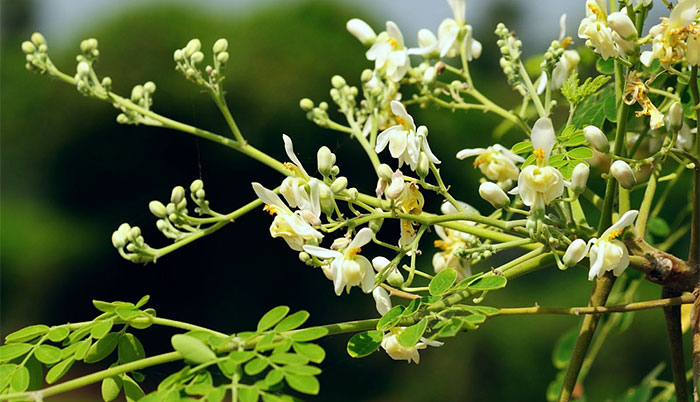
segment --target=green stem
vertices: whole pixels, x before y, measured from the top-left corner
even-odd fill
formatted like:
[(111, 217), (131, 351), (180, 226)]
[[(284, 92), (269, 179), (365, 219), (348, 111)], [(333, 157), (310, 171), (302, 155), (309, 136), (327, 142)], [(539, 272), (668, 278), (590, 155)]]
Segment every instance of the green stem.
[(652, 204), (657, 186), (658, 178), (662, 168), (662, 163), (660, 162), (654, 166), (654, 169), (647, 183), (643, 199), (639, 209), (639, 213), (636, 220), (635, 229), (636, 236), (640, 238), (644, 238), (646, 234), (647, 222), (650, 215), (651, 206)]
[(225, 97), (223, 92), (220, 88), (217, 90), (211, 89), (210, 94), (212, 98), (224, 117), (237, 142), (244, 145), (245, 141), (240, 130), (234, 120), (229, 108), (228, 108)]
[[(688, 386), (685, 376), (685, 368), (682, 333), (680, 305), (663, 307), (670, 350), (671, 366), (674, 379), (675, 392), (677, 401), (688, 401)], [(682, 293), (671, 290), (667, 288), (662, 288), (662, 297), (667, 298), (678, 298)], [(693, 294), (689, 294), (690, 297), (694, 298)]]

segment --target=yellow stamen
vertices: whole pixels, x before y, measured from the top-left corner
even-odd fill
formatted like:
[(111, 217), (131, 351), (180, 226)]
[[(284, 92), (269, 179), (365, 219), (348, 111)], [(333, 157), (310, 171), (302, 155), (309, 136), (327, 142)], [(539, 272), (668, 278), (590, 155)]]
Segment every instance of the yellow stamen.
[(406, 125), (405, 124), (405, 120), (402, 118), (398, 116), (395, 116), (395, 119), (398, 124), (402, 126)]
[(565, 49), (566, 48), (571, 44), (572, 40), (573, 39), (569, 36), (568, 36), (562, 40), (561, 43), (561, 47)]
[(274, 215), (277, 213), (277, 209), (275, 207), (268, 204), (265, 204), (263, 208), (263, 211), (265, 211), (269, 213), (270, 215)]
[(446, 250), (448, 246), (447, 242), (440, 240), (435, 240), (434, 242), (434, 246), (442, 250)]
[(348, 254), (351, 256), (357, 255), (357, 254), (361, 252), (361, 248), (357, 247), (359, 248), (354, 248), (349, 250)]
[(283, 165), (287, 170), (294, 171), (296, 167), (293, 163), (289, 162), (284, 162)]
[(394, 38), (390, 37), (389, 37), (388, 41), (394, 48), (398, 48), (398, 43)]
[(618, 237), (623, 233), (623, 229), (619, 229), (612, 231), (609, 235), (609, 239), (612, 240)]
[(539, 160), (544, 160), (545, 154), (544, 149), (543, 151), (541, 147), (540, 149), (539, 147), (533, 151), (533, 155), (534, 154), (536, 159)]

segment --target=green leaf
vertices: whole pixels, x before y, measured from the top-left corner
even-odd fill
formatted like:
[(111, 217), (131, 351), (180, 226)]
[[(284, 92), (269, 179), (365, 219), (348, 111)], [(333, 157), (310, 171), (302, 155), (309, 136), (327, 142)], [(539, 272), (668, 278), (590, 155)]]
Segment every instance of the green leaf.
[(397, 324), (401, 320), (402, 312), (404, 311), (404, 307), (401, 305), (397, 305), (391, 309), (381, 318), (377, 324), (377, 329), (381, 331), (385, 331), (391, 328)]
[(65, 359), (74, 355), (77, 349), (81, 346), (81, 342), (77, 343), (75, 343), (70, 345), (66, 347), (62, 350), (62, 359)]
[(566, 147), (570, 147), (582, 145), (586, 144), (587, 142), (584, 135), (580, 132), (579, 133), (572, 136), (572, 137), (565, 141), (563, 145)]
[(68, 371), (76, 360), (72, 358), (68, 358), (53, 366), (48, 372), (46, 376), (46, 383), (51, 384), (63, 377)]
[(48, 339), (53, 342), (59, 342), (64, 340), (69, 335), (70, 331), (67, 326), (57, 326), (59, 327), (55, 327), (51, 328), (49, 333), (48, 334)]
[(463, 320), (468, 323), (471, 323), (476, 325), (481, 324), (486, 321), (486, 316), (485, 316), (481, 314), (473, 314), (466, 317), (462, 317)]
[(28, 389), (32, 389), (32, 390), (41, 388), (43, 384), (44, 372), (42, 364), (34, 357), (30, 357), (24, 365), (29, 371), (29, 385)]
[(117, 347), (120, 335), (121, 334), (113, 332), (108, 334), (104, 337), (93, 344), (89, 349), (86, 354), (84, 359), (83, 359), (85, 363), (94, 363), (102, 360), (111, 354)]
[(113, 320), (109, 319), (110, 320), (102, 320), (96, 321), (95, 326), (91, 329), (90, 333), (93, 338), (97, 339), (101, 339), (109, 333), (113, 326)]
[(285, 379), (288, 385), (293, 389), (297, 391), (302, 393), (314, 395), (318, 394), (320, 387), (318, 380), (313, 376), (302, 375), (292, 374), (285, 374)]
[(417, 298), (412, 300), (411, 301), (406, 307), (401, 314), (404, 317), (409, 317), (413, 315), (417, 311), (420, 306), (421, 302), (421, 298)]
[(647, 226), (647, 230), (654, 235), (658, 237), (668, 237), (671, 231), (668, 225), (665, 220), (659, 217), (653, 217), (648, 219)]
[(347, 351), (350, 356), (354, 358), (359, 358), (367, 356), (373, 353), (381, 344), (383, 337), (383, 332), (379, 330), (373, 330), (371, 331), (364, 332), (354, 335), (348, 342), (347, 347)]
[(558, 397), (562, 387), (565, 371), (561, 371), (557, 373), (555, 378), (548, 386), (546, 392), (546, 400), (549, 402), (554, 402), (558, 400)]
[[(566, 180), (571, 180), (573, 169), (576, 166), (574, 165), (580, 163), (580, 161), (570, 161), (570, 163), (563, 167), (559, 168), (559, 170), (562, 174)], [(575, 163), (573, 166), (572, 163)]]
[(48, 365), (56, 363), (61, 360), (62, 356), (62, 350), (52, 345), (43, 344), (38, 346), (33, 355), (41, 362)]
[(174, 349), (183, 355), (184, 359), (199, 364), (204, 363), (216, 359), (216, 354), (200, 340), (192, 336), (181, 334), (176, 334), (171, 339), (171, 343)]
[(89, 334), (92, 328), (96, 323), (92, 322), (75, 331), (69, 335), (68, 339), (69, 343), (73, 343), (78, 341), (82, 339)]
[(556, 154), (551, 156), (548, 162), (549, 165), (556, 168), (559, 168), (567, 164), (568, 162), (565, 158), (565, 154)]
[(464, 322), (457, 318), (452, 318), (438, 331), (437, 336), (440, 337), (452, 337), (458, 334), (462, 327)]
[(244, 368), (245, 373), (251, 376), (256, 375), (262, 372), (268, 365), (267, 360), (257, 357), (247, 363)]
[(289, 334), (289, 337), (293, 340), (302, 342), (314, 340), (324, 337), (328, 332), (327, 328), (317, 327), (312, 327), (310, 328), (302, 329)]
[(441, 295), (445, 293), (454, 283), (457, 277), (457, 272), (453, 269), (444, 269), (435, 275), (429, 284), (429, 291), (431, 295)]
[(411, 326), (407, 327), (397, 336), (397, 340), (400, 345), (406, 348), (409, 348), (415, 346), (423, 335), (427, 327), (427, 319), (423, 317), (418, 323)]
[(603, 101), (603, 109), (605, 117), (611, 122), (616, 123), (617, 121), (617, 111), (616, 100), (615, 96), (606, 96)]
[(302, 325), (309, 318), (309, 314), (306, 310), (301, 310), (285, 318), (275, 326), (275, 332), (283, 332), (295, 329)]
[(209, 392), (206, 396), (206, 401), (209, 402), (222, 402), (224, 399), (226, 395), (227, 389), (222, 387), (223, 388), (216, 388)]
[(572, 355), (574, 346), (579, 333), (578, 328), (574, 328), (561, 336), (556, 343), (552, 353), (552, 362), (555, 367), (561, 370), (566, 368)]
[(256, 354), (255, 352), (251, 351), (234, 351), (229, 354), (229, 359), (233, 361), (234, 363), (239, 364), (245, 363), (247, 361), (253, 358)]
[(150, 297), (149, 295), (145, 295), (137, 302), (135, 306), (136, 308), (140, 308), (146, 304), (149, 301)]
[(610, 75), (614, 74), (614, 61), (611, 57), (607, 60), (603, 60), (602, 58), (598, 58), (596, 62), (596, 70), (602, 74)]
[(526, 141), (522, 141), (515, 144), (511, 149), (512, 152), (516, 154), (523, 154), (533, 152), (533, 147), (531, 141), (527, 140)]
[(304, 365), (306, 366), (293, 365), (283, 367), (285, 372), (294, 374), (307, 375), (318, 375), (323, 371), (319, 368), (314, 366)]
[(470, 306), (465, 306), (467, 310), (474, 314), (480, 314), (484, 315), (488, 317), (496, 315), (500, 313), (500, 309), (488, 306), (476, 306), (468, 305)]
[(141, 315), (141, 311), (133, 307), (118, 307), (115, 309), (115, 313), (123, 320), (127, 322)]
[(293, 349), (299, 354), (304, 356), (314, 363), (321, 363), (325, 358), (325, 353), (324, 349), (320, 346), (315, 344), (309, 343), (299, 343), (295, 342), (293, 345)]
[(122, 378), (123, 382), (123, 386), (124, 392), (127, 402), (136, 402), (144, 396), (145, 394), (139, 385), (132, 379), (127, 375), (123, 375)]
[(522, 168), (526, 167), (533, 164), (534, 163), (536, 158), (534, 154), (530, 154), (523, 163), (521, 167)]
[(505, 277), (497, 275), (491, 276), (483, 276), (478, 278), (468, 285), (468, 288), (475, 291), (486, 291), (498, 289), (505, 287), (507, 283), (507, 279)]
[(32, 349), (33, 345), (24, 343), (18, 343), (16, 344), (7, 344), (0, 347), (0, 362), (5, 362), (13, 359), (23, 355), (27, 353)]
[(104, 301), (93, 300), (92, 302), (95, 308), (99, 310), (100, 311), (107, 313), (113, 313), (116, 307), (113, 303), (104, 302)]
[(30, 378), (30, 374), (28, 369), (22, 365), (17, 368), (12, 376), (10, 383), (10, 386), (13, 392), (22, 392), (26, 391), (29, 385)]
[(584, 160), (589, 159), (593, 157), (593, 152), (590, 148), (586, 147), (578, 147), (568, 151), (567, 154), (571, 159), (580, 160)]
[(238, 393), (239, 399), (237, 399), (241, 402), (255, 402), (258, 400), (259, 394), (259, 389), (255, 388), (251, 388), (245, 387), (247, 388), (239, 388)]
[(74, 355), (75, 359), (78, 360), (83, 360), (89, 351), (92, 344), (92, 340), (89, 338), (82, 341), (77, 345), (79, 345), (76, 349)]
[(284, 372), (281, 370), (272, 370), (267, 373), (267, 374), (264, 381), (270, 387), (275, 385), (282, 381), (284, 377)]
[(306, 357), (292, 353), (276, 353), (278, 354), (273, 354), (269, 357), (271, 362), (275, 363), (289, 365), (305, 365), (310, 361)]
[(49, 327), (45, 325), (33, 325), (19, 330), (10, 334), (5, 337), (6, 343), (13, 343), (26, 342), (34, 339), (49, 332)]
[(145, 357), (145, 351), (140, 341), (132, 334), (128, 333), (124, 333), (120, 338), (118, 344), (118, 359), (120, 363), (127, 363), (141, 359)]
[(588, 125), (593, 125), (597, 127), (601, 127), (605, 119), (604, 105), (606, 96), (614, 96), (614, 92), (612, 86), (608, 86), (599, 93), (599, 95), (586, 97), (578, 106), (571, 123), (578, 128), (582, 128)]
[(259, 321), (257, 327), (258, 332), (264, 331), (270, 328), (276, 324), (280, 321), (287, 315), (289, 311), (289, 307), (285, 306), (277, 306), (266, 313)]
[(102, 381), (101, 387), (101, 391), (102, 397), (105, 402), (110, 402), (116, 399), (119, 395), (121, 391), (123, 383), (122, 379), (118, 376), (114, 376), (106, 378)]

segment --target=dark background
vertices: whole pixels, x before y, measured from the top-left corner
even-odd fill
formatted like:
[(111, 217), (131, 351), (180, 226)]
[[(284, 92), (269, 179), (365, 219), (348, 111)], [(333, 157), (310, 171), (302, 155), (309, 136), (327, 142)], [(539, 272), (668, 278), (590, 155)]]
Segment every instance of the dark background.
[[(159, 315), (228, 332), (250, 330), (264, 312), (281, 303), (311, 312), (310, 325), (376, 317), (372, 298), (357, 291), (336, 298), (330, 282), (319, 272), (303, 265), (281, 239), (269, 239), (269, 215), (256, 210), (216, 233), (144, 267), (121, 259), (110, 243), (111, 233), (124, 221), (142, 228), (147, 242), (156, 248), (168, 244), (155, 228), (155, 220), (146, 207), (150, 200), (168, 201), (171, 188), (202, 177), (213, 209), (226, 213), (255, 198), (248, 182), (258, 181), (271, 188), (282, 180), (278, 174), (234, 151), (182, 133), (149, 127), (120, 125), (114, 120), (118, 112), (108, 104), (81, 96), (72, 86), (26, 72), (20, 43), (30, 36), (34, 12), (31, 1), (3, 1), (1, 56), (1, 238), (0, 331), (3, 335), (32, 323), (58, 324), (90, 319), (96, 315), (91, 299), (134, 301), (148, 293)], [(119, 13), (87, 28), (66, 47), (54, 48), (48, 36), (51, 57), (59, 68), (72, 76), (80, 39), (94, 36), (100, 42), (99, 76), (112, 76), (114, 91), (128, 96), (133, 85), (150, 80), (156, 81), (155, 112), (225, 135), (228, 128), (209, 98), (174, 70), (171, 53), (194, 37), (201, 38), (206, 57), (215, 39), (225, 36), (230, 42), (226, 85), (229, 105), (247, 141), (269, 154), (285, 161), (281, 133), (289, 133), (307, 170), (315, 168), (315, 151), (324, 144), (336, 152), (341, 171), (360, 191), (373, 192), (372, 167), (359, 146), (342, 134), (319, 129), (297, 108), (300, 97), (329, 101), (330, 76), (338, 73), (357, 86), (361, 70), (372, 66), (364, 57), (365, 50), (344, 28), (347, 19), (362, 15), (380, 32), (385, 17), (369, 17), (362, 11), (318, 0), (262, 9), (244, 16), (205, 14), (190, 8), (160, 6)], [(422, 351), (420, 366), (393, 361), (383, 352), (356, 361), (345, 354), (346, 334), (321, 340), (329, 355), (322, 365), (321, 394), (314, 400), (427, 401), (541, 400), (556, 371), (551, 362), (551, 348), (562, 333), (579, 325), (579, 318), (542, 316), (495, 318), (476, 331), (449, 340), (443, 347)], [(587, 381), (587, 393), (591, 401), (619, 395), (642, 379), (667, 353), (662, 312), (656, 310), (637, 313), (627, 333), (611, 335)], [(499, 119), (478, 112), (462, 113), (411, 108), (417, 123), (429, 126), (431, 146), (441, 160), (445, 181), (454, 184), (454, 195), (487, 212), (491, 207), (477, 197), (478, 175), (469, 162), (452, 158), (459, 148), (486, 146)], [(497, 306), (585, 306), (591, 286), (580, 268), (562, 272), (553, 267), (509, 283), (508, 290), (489, 295), (484, 304)], [(501, 76), (493, 28), (498, 20), (512, 24), (520, 11), (504, 2), (494, 4), (486, 19), (475, 24), (476, 36), (485, 45), (482, 57), (470, 66), (479, 89), (509, 107), (518, 101)], [(153, 328), (138, 333), (150, 355), (168, 351), (170, 330)], [(147, 370), (146, 391), (169, 373), (170, 366)], [(98, 384), (78, 393), (55, 400), (98, 400)], [(638, 299), (658, 298), (659, 288), (644, 283)], [(422, 263), (429, 270), (433, 249), (428, 238)], [(508, 146), (519, 140), (518, 133), (508, 132), (502, 142)], [(440, 200), (430, 195), (426, 209), (436, 211)], [(75, 375), (96, 368), (74, 366)], [(404, 32), (407, 42), (414, 43), (415, 32)]]

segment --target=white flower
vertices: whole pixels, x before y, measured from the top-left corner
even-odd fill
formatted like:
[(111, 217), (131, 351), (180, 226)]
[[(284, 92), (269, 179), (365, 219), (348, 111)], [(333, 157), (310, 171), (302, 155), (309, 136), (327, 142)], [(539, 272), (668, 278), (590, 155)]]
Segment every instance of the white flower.
[(509, 205), (510, 201), (508, 197), (505, 193), (502, 188), (495, 184), (491, 182), (485, 182), (480, 185), (479, 189), (479, 193), (482, 198), (487, 201), (496, 208), (503, 208)]
[(585, 241), (581, 239), (576, 239), (570, 244), (565, 253), (563, 257), (563, 262), (566, 267), (570, 267), (576, 264), (584, 258), (587, 253), (587, 246)]
[(609, 171), (612, 176), (616, 179), (621, 186), (627, 189), (631, 189), (636, 183), (635, 175), (631, 167), (625, 161), (619, 160), (615, 160), (610, 167)]
[[(466, 24), (465, 16), (466, 4), (466, 0), (447, 0), (452, 10), (454, 18), (447, 18), (442, 21), (438, 29), (438, 39), (439, 43), (440, 57), (454, 57), (458, 55), (462, 45), (466, 50), (466, 56), (468, 61), (479, 57), (482, 51), (482, 47), (481, 43), (474, 39), (472, 34), (473, 30), (471, 26)], [(457, 40), (463, 35), (461, 43)]]
[(576, 69), (580, 61), (580, 56), (576, 50), (565, 50), (560, 59), (555, 66), (552, 72), (552, 80), (551, 85), (552, 89), (559, 89), (568, 78)]
[[(697, 10), (697, 4), (696, 0), (680, 0), (671, 12), (668, 18), (661, 18), (661, 23), (654, 26), (650, 29), (649, 34), (653, 37), (652, 50), (642, 52), (640, 59), (644, 65), (649, 66), (654, 59), (658, 59), (661, 65), (667, 69), (673, 64), (681, 60), (683, 56), (686, 52), (687, 46), (686, 40), (696, 41), (699, 30), (698, 26), (693, 24)], [(697, 62), (697, 42), (690, 42), (692, 49), (689, 49), (689, 63)]]
[(375, 306), (380, 315), (385, 315), (392, 307), (392, 305), (389, 294), (385, 289), (381, 287), (376, 287), (372, 292), (373, 297), (375, 301)]
[(610, 147), (609, 142), (607, 138), (603, 132), (597, 127), (592, 125), (584, 127), (583, 134), (586, 139), (594, 148), (600, 152), (607, 153)]
[(461, 249), (469, 248), (468, 242), (470, 239), (470, 235), (437, 225), (433, 227), (441, 240), (434, 240), (434, 245), (441, 250), (433, 255), (432, 262), (436, 274), (446, 269), (454, 269), (457, 273), (457, 281), (465, 278), (471, 276), (471, 268), (468, 259), (459, 257), (456, 253)]
[(407, 50), (404, 46), (403, 36), (397, 25), (391, 21), (387, 21), (386, 26), (386, 30), (378, 35), (374, 43), (366, 53), (367, 60), (375, 61), (375, 70), (383, 72), (392, 81), (397, 82), (401, 80), (408, 70), (410, 63)]
[(464, 149), (458, 152), (456, 156), (459, 159), (464, 159), (468, 157), (478, 155), (473, 164), (475, 168), (478, 167), (485, 176), (491, 180), (499, 182), (503, 182), (507, 180), (516, 180), (519, 174), (519, 170), (514, 163), (523, 163), (525, 159), (515, 154), (498, 143), (485, 149), (483, 148)]
[(589, 240), (588, 244), (590, 248), (589, 254), (590, 258), (590, 268), (588, 278), (590, 280), (597, 276), (599, 279), (606, 271), (613, 271), (614, 276), (620, 276), (629, 264), (629, 256), (627, 248), (621, 240), (615, 240), (616, 237), (620, 236), (625, 228), (633, 223), (638, 214), (638, 210), (629, 210), (622, 217), (602, 234), (600, 238), (593, 238)]
[(572, 174), (571, 186), (572, 191), (576, 194), (580, 194), (585, 191), (586, 186), (590, 171), (590, 169), (586, 163), (579, 163), (574, 167)]
[(605, 61), (610, 57), (616, 58), (621, 56), (634, 48), (634, 42), (622, 38), (609, 24), (608, 20), (606, 0), (586, 0), (586, 16), (581, 22), (579, 26), (578, 33), (579, 38), (587, 39), (586, 45), (593, 48), (594, 51), (600, 54)]
[(417, 365), (420, 360), (420, 356), (418, 350), (425, 349), (429, 346), (439, 347), (443, 345), (443, 343), (438, 341), (430, 341), (425, 338), (421, 338), (419, 342), (415, 345), (413, 347), (407, 348), (400, 345), (397, 338), (405, 328), (403, 327), (395, 327), (385, 334), (380, 346), (385, 350), (390, 357), (395, 360), (405, 360), (409, 363), (414, 361)]
[(359, 40), (362, 44), (367, 46), (372, 45), (375, 41), (377, 37), (374, 31), (366, 22), (362, 20), (357, 18), (353, 18), (346, 23), (346, 27), (349, 32)]
[(265, 204), (264, 210), (275, 216), (275, 217), (269, 229), (270, 233), (273, 238), (282, 237), (291, 249), (298, 251), (302, 251), (304, 245), (309, 244), (318, 244), (323, 237), (323, 235), (312, 227), (302, 216), (301, 211), (292, 212), (276, 194), (255, 181), (252, 185), (256, 194)]
[(693, 133), (697, 133), (697, 128), (690, 129), (689, 125), (684, 122), (679, 131), (674, 148), (682, 150), (688, 151), (692, 149), (693, 141)]
[(333, 280), (334, 288), (336, 295), (340, 295), (344, 289), (349, 293), (351, 286), (361, 286), (364, 293), (369, 293), (375, 285), (374, 271), (370, 262), (364, 257), (358, 254), (363, 246), (371, 241), (373, 234), (372, 230), (368, 228), (362, 228), (356, 235), (342, 253), (338, 251), (310, 245), (304, 245), (303, 250), (312, 255), (324, 259), (333, 259), (330, 263), (330, 272)]
[(564, 190), (564, 179), (562, 174), (555, 168), (548, 165), (549, 156), (555, 141), (555, 135), (551, 120), (543, 116), (535, 122), (531, 134), (531, 140), (533, 145), (536, 158), (537, 165), (531, 165), (524, 168), (521, 172), (518, 178), (518, 186), (508, 192), (514, 194), (519, 193), (524, 204), (535, 209), (542, 209), (553, 200), (561, 196)]
[[(396, 200), (395, 204), (399, 211), (405, 214), (420, 215), (422, 212), (425, 200), (416, 183), (410, 182), (412, 183), (404, 183), (403, 191)], [(417, 231), (413, 228), (414, 222), (407, 219), (400, 219), (401, 237), (400, 235), (399, 245), (403, 247), (407, 246), (413, 239)]]
[(417, 34), (418, 48), (412, 48), (408, 50), (408, 55), (419, 55), (428, 58), (435, 57), (436, 59), (439, 55), (438, 48), (438, 40), (434, 34), (430, 30), (426, 29), (420, 29)]
[(403, 104), (399, 101), (393, 100), (391, 103), (391, 109), (398, 124), (392, 126), (383, 131), (378, 135), (375, 150), (378, 153), (382, 152), (388, 145), (390, 153), (392, 157), (398, 159), (399, 168), (405, 163), (409, 165), (411, 170), (415, 170), (418, 164), (421, 150), (425, 152), (431, 162), (439, 165), (440, 161), (432, 152), (427, 141), (427, 129), (424, 125), (416, 128), (412, 115), (408, 114)]

